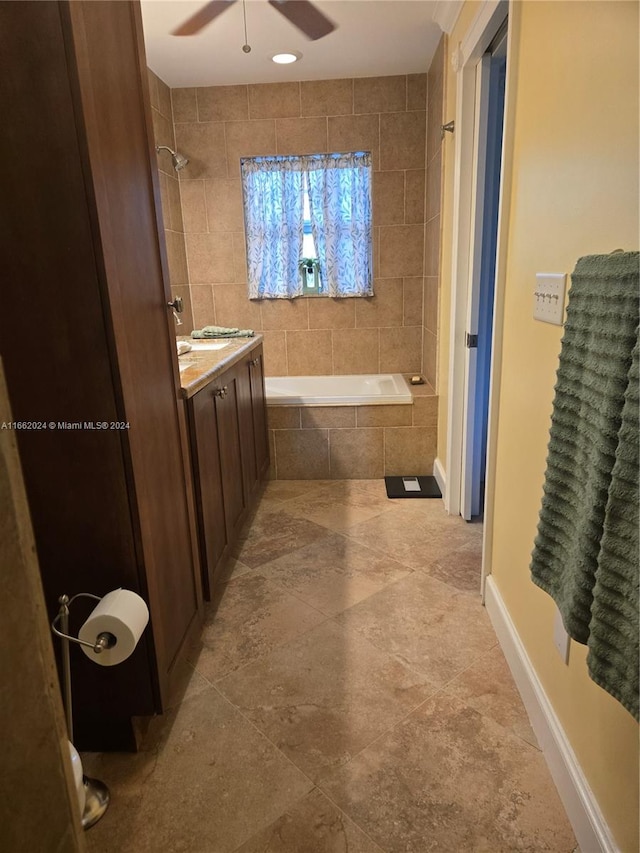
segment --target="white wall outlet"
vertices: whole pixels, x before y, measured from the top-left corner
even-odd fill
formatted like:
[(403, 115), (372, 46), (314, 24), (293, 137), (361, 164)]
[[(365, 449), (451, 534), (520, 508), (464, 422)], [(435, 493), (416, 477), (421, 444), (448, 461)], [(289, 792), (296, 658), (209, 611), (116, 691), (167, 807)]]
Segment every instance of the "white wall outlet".
[(570, 648), (570, 638), (565, 629), (561, 615), (558, 609), (556, 608), (554, 619), (553, 639), (555, 647), (564, 663), (568, 665)]
[(553, 324), (563, 325), (567, 274), (537, 273), (533, 304), (533, 313), (534, 319)]

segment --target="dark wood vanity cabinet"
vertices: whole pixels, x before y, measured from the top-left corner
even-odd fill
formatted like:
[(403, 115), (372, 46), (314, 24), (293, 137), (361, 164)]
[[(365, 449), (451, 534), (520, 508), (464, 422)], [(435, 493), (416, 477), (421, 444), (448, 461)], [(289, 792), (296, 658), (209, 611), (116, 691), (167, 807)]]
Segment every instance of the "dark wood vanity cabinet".
[(188, 400), (188, 409), (191, 438), (192, 461), (198, 513), (200, 552), (205, 597), (210, 598), (223, 560), (229, 555), (250, 509), (256, 498), (259, 486), (270, 465), (266, 424), (262, 345), (257, 345), (237, 362)]
[[(0, 106), (7, 119), (0, 140), (0, 252), (5, 309), (0, 314), (0, 346), (14, 419), (32, 425), (16, 433), (49, 616), (56, 614), (59, 595), (89, 592), (101, 595), (120, 586), (138, 592), (148, 603), (151, 620), (132, 656), (117, 667), (96, 666), (76, 647), (71, 647), (76, 746), (88, 750), (135, 748), (133, 717), (157, 714), (167, 706), (177, 681), (183, 649), (201, 627), (202, 601), (184, 402), (181, 396), (166, 261), (139, 4), (126, 2), (76, 2), (0, 3), (0, 49), (4, 71), (0, 78)], [(71, 630), (76, 633), (89, 611), (81, 599), (72, 611)]]

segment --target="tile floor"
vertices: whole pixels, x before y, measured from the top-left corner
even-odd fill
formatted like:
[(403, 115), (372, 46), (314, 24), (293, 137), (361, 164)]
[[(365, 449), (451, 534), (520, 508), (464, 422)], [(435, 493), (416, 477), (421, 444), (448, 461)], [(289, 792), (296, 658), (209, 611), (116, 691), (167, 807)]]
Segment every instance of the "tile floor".
[(137, 754), (87, 755), (84, 770), (109, 784), (113, 802), (105, 817), (87, 836), (90, 853), (378, 853), (572, 851), (577, 845), (479, 596), (481, 527), (446, 516), (439, 500), (387, 500), (383, 481), (270, 481), (209, 609), (202, 641), (185, 666), (182, 702), (152, 723), (142, 751)]

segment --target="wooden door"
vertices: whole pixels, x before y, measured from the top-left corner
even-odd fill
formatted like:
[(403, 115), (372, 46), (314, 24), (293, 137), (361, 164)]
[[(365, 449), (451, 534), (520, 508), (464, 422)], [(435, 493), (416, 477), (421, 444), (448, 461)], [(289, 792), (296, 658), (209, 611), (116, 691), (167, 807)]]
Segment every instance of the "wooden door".
[(196, 394), (189, 402), (189, 412), (192, 446), (192, 456), (198, 513), (202, 571), (204, 594), (207, 599), (211, 598), (216, 570), (225, 552), (228, 542), (226, 527), (219, 439), (214, 389), (206, 388)]
[(68, 37), (77, 65), (77, 106), (83, 117), (87, 189), (95, 206), (94, 241), (101, 260), (101, 283), (111, 327), (114, 381), (128, 427), (125, 461), (137, 532), (137, 546), (149, 600), (160, 696), (164, 703), (169, 692), (174, 665), (188, 634), (198, 628), (200, 600), (199, 568), (194, 564), (188, 501), (191, 486), (186, 477), (184, 435), (180, 421), (177, 361), (171, 315), (167, 308), (169, 289), (163, 262), (164, 244), (156, 221), (157, 176), (139, 3), (123, 2), (76, 2), (67, 5)]

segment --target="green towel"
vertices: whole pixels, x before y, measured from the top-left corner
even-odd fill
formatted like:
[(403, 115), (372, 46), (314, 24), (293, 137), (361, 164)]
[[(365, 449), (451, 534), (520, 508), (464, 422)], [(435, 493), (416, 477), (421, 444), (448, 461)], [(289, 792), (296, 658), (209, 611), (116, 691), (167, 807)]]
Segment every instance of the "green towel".
[(232, 328), (217, 326), (206, 326), (201, 330), (192, 330), (191, 337), (195, 339), (212, 338), (250, 337), (253, 337), (255, 334), (254, 330), (247, 329), (243, 330), (236, 328)]
[[(623, 483), (629, 466), (613, 477), (616, 454), (634, 441), (621, 433), (623, 407), (633, 406), (632, 354), (638, 338), (639, 306), (639, 252), (580, 258), (574, 270), (557, 378), (542, 506), (531, 566), (533, 581), (555, 599), (570, 637), (589, 646), (592, 677), (638, 718), (638, 681), (627, 677), (638, 654), (638, 562), (632, 558), (638, 549), (638, 524), (629, 523), (622, 533), (624, 545), (621, 549), (620, 527), (614, 513), (619, 512), (618, 489), (634, 489), (637, 508), (638, 471), (631, 472), (632, 484)], [(638, 424), (625, 422), (638, 441)], [(628, 661), (628, 669), (620, 667), (620, 660)], [(637, 512), (632, 501), (628, 512)]]
[(640, 468), (638, 426), (640, 419), (639, 393), (640, 389), (640, 374), (639, 361), (640, 345), (636, 342), (622, 414), (622, 419), (605, 516), (603, 534), (594, 589), (587, 662), (592, 679), (614, 696), (638, 719), (639, 674), (640, 668), (639, 647), (639, 594), (638, 590), (640, 557), (638, 534), (640, 519), (638, 472)]

